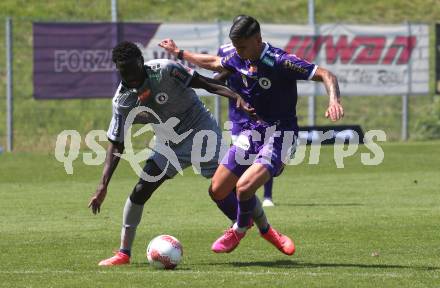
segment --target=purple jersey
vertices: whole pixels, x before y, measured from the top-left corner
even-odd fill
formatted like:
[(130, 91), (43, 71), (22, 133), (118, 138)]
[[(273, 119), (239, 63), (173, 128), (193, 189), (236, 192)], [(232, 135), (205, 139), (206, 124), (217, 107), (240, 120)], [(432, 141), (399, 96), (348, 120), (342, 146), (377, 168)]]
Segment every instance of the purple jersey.
[(235, 49), (220, 60), (223, 67), (240, 76), (240, 81), (234, 82), (234, 87), (236, 91), (243, 96), (244, 100), (248, 102), (255, 108), (258, 115), (265, 121), (271, 124), (279, 123), (282, 127), (297, 129), (296, 107), (297, 101), (297, 80), (308, 80), (312, 78), (317, 68), (317, 66), (271, 45), (263, 42), (264, 48), (259, 60), (253, 63), (251, 61), (240, 58)]
[[(248, 115), (242, 110), (236, 108), (236, 101), (232, 99), (229, 99), (229, 120), (235, 123), (243, 123), (248, 121), (249, 119)], [(230, 88), (234, 91), (239, 91), (240, 89), (241, 76), (237, 73), (233, 73), (227, 80), (227, 84), (229, 88)], [(234, 47), (231, 43), (219, 46), (217, 56), (224, 57), (231, 53), (233, 53), (236, 51)]]

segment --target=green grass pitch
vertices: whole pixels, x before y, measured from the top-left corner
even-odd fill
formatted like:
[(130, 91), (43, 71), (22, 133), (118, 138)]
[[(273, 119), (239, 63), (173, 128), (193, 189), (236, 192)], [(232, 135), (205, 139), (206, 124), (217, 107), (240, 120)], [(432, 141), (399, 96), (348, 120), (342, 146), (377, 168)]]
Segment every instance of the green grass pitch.
[[(346, 159), (344, 169), (337, 169), (334, 164), (332, 147), (323, 147), (319, 165), (302, 164), (297, 166), (289, 166), (281, 176), (275, 180), (274, 195), (277, 207), (266, 209), (271, 225), (293, 237), (297, 247), (296, 255), (290, 257), (283, 255), (258, 235), (255, 226), (232, 254), (218, 255), (210, 252), (210, 245), (229, 224), (210, 200), (207, 191), (209, 181), (192, 174), (191, 169), (163, 185), (147, 203), (134, 246), (132, 264), (124, 267), (98, 268), (97, 263), (118, 248), (123, 203), (137, 179), (127, 163), (122, 163), (115, 174), (100, 215), (94, 216), (86, 207), (98, 181), (102, 166), (85, 166), (79, 158), (74, 163), (74, 175), (66, 175), (61, 164), (51, 154), (0, 154), (0, 287), (440, 287), (440, 142), (403, 144), (384, 144), (385, 158), (380, 166), (362, 166), (359, 152)], [(182, 242), (184, 249), (184, 260), (175, 271), (158, 271), (149, 266), (144, 255), (146, 246), (150, 239), (159, 234), (171, 234)]]

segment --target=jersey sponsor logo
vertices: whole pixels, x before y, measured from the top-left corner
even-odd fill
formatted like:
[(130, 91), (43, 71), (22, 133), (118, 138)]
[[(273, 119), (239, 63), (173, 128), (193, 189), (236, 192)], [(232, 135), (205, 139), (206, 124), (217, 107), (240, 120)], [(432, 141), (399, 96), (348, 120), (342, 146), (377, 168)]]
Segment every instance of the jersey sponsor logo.
[(157, 94), (156, 93), (155, 100), (158, 104), (164, 104), (168, 101), (169, 97), (167, 93), (162, 92)]
[(160, 82), (161, 78), (161, 69), (160, 67), (157, 69), (149, 69), (147, 70), (148, 76), (151, 82)]
[(171, 76), (177, 79), (183, 83), (184, 84), (186, 84), (190, 76), (187, 71), (178, 67), (173, 67), (171, 71)]
[(153, 64), (151, 65), (148, 66), (152, 69), (150, 70), (152, 70), (156, 71), (161, 69), (160, 64)]
[(261, 77), (258, 81), (260, 86), (264, 89), (266, 89), (266, 90), (270, 88), (271, 87), (271, 83), (270, 79), (269, 79), (265, 77)]
[(262, 62), (267, 65), (271, 67), (273, 67), (275, 63), (274, 59), (272, 59), (269, 57), (265, 56), (264, 58), (263, 56)]
[(297, 65), (291, 61), (290, 60), (286, 60), (283, 62), (283, 66), (287, 69), (303, 74), (308, 74), (308, 70), (304, 68)]

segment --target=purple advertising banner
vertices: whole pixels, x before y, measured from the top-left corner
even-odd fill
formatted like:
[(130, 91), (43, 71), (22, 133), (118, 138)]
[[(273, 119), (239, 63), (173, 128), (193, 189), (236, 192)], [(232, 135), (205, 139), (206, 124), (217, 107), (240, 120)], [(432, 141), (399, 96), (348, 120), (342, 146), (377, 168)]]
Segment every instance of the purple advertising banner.
[(120, 41), (127, 40), (147, 46), (155, 34), (160, 24), (155, 23), (33, 23), (34, 52), (34, 68), (33, 72), (34, 94), (34, 99), (63, 99), (86, 98), (112, 98), (119, 81), (118, 76), (111, 59), (111, 50)]

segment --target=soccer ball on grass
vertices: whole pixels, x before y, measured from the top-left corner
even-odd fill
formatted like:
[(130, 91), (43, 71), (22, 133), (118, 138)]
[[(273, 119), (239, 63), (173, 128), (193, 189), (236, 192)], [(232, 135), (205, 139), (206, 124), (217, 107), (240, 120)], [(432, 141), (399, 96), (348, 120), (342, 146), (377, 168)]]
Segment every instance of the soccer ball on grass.
[(149, 263), (154, 267), (160, 269), (173, 269), (179, 264), (181, 260), (183, 255), (183, 251), (182, 246), (179, 240), (172, 236), (168, 235), (160, 235), (151, 240), (147, 248), (146, 252)]

